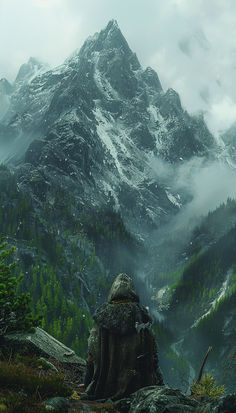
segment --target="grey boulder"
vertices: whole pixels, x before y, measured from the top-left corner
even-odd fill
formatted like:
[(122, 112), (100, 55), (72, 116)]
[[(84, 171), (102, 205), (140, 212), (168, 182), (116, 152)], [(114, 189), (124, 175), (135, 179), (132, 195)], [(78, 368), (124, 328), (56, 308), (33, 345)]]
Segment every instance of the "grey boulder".
[(205, 397), (198, 401), (184, 394), (179, 390), (170, 388), (167, 386), (148, 386), (150, 387), (143, 388), (132, 394), (130, 399), (120, 400), (115, 406), (123, 413), (199, 413), (236, 413), (236, 394), (227, 395), (216, 399), (212, 399)]
[(58, 413), (67, 413), (70, 406), (69, 400), (65, 398), (61, 397), (55, 397), (47, 400), (45, 403), (46, 410), (53, 412), (55, 411)]
[(41, 328), (37, 327), (33, 333), (21, 332), (11, 333), (6, 335), (4, 339), (7, 345), (8, 345), (17, 351), (22, 351), (27, 354), (35, 354), (47, 358), (51, 358), (59, 361), (66, 364), (77, 364), (85, 367), (85, 361), (81, 358), (75, 354), (75, 352), (53, 337)]
[(195, 412), (200, 403), (194, 400), (189, 397), (182, 394), (180, 390), (170, 388), (166, 386), (151, 386), (149, 387), (143, 388), (134, 393), (130, 407), (129, 413), (191, 413)]

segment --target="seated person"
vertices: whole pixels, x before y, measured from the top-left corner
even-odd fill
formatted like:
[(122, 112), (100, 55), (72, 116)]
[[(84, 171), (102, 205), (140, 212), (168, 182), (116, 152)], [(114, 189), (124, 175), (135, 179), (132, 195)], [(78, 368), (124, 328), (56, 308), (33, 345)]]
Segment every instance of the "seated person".
[(94, 361), (94, 371), (92, 379), (88, 373), (91, 380), (86, 389), (86, 393), (90, 398), (97, 399), (106, 398), (119, 399), (125, 397), (143, 387), (153, 385), (163, 385), (163, 379), (158, 364), (157, 345), (151, 329), (152, 320), (146, 308), (139, 304), (139, 298), (136, 292), (131, 278), (124, 274), (120, 274), (113, 283), (108, 299), (108, 303), (106, 303), (96, 310), (94, 317), (94, 327), (92, 328), (88, 342), (89, 352)]

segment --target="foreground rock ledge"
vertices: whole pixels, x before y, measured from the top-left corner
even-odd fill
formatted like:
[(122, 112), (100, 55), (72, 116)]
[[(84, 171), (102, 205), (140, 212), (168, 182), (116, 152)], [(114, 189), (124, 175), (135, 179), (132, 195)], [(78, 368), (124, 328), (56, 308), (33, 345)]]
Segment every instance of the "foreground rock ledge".
[(80, 365), (84, 367), (86, 362), (81, 358), (75, 354), (75, 352), (57, 340), (41, 328), (37, 327), (34, 333), (25, 333), (19, 332), (9, 334), (4, 337), (5, 343), (18, 352), (26, 353), (30, 354), (34, 354), (48, 358), (52, 358), (62, 363), (69, 364), (76, 364)]
[[(236, 413), (236, 394), (228, 395), (214, 400), (206, 399), (201, 401), (197, 401), (185, 395), (179, 390), (170, 388), (167, 386), (150, 386), (141, 389), (124, 399), (115, 402), (107, 401), (113, 404), (114, 410), (123, 413)], [(70, 349), (40, 328), (36, 328), (34, 333), (12, 333), (4, 336), (5, 344), (18, 353), (33, 354), (56, 360), (65, 366), (70, 370), (75, 367), (81, 375), (85, 367), (85, 361), (74, 353), (74, 351)], [(75, 401), (70, 400), (68, 409), (65, 405), (63, 412), (71, 413), (80, 411), (83, 412), (89, 412), (96, 411), (98, 401), (90, 402), (85, 400)], [(101, 411), (101, 402), (98, 407)]]
[(236, 413), (236, 394), (225, 396), (214, 400), (206, 399), (201, 401), (197, 401), (185, 395), (179, 390), (170, 388), (167, 386), (150, 386), (139, 390), (130, 396), (130, 398), (123, 399), (115, 402), (115, 406), (119, 412), (124, 413)]

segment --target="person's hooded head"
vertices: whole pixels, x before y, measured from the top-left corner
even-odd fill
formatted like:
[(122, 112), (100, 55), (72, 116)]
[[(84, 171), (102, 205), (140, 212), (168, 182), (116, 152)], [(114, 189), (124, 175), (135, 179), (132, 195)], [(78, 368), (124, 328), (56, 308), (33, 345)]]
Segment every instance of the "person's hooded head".
[(128, 275), (124, 274), (119, 274), (116, 278), (111, 287), (111, 289), (108, 298), (108, 302), (111, 303), (114, 301), (121, 301), (123, 300), (139, 302), (139, 298), (135, 290), (135, 288), (132, 280)]

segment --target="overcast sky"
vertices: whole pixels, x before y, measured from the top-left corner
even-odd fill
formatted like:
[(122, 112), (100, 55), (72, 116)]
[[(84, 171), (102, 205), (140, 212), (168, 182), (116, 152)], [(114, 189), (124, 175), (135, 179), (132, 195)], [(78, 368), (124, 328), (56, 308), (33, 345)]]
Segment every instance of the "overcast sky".
[(236, 120), (236, 0), (231, 0), (0, 0), (0, 77), (6, 77), (13, 82), (20, 65), (33, 55), (53, 66), (60, 64), (76, 49), (80, 47), (88, 36), (104, 28), (110, 19), (116, 19), (132, 50), (136, 52), (143, 67), (151, 66), (155, 69), (165, 90), (170, 87), (174, 88), (180, 95), (183, 106), (191, 113), (203, 110), (210, 129), (215, 133), (228, 127)]

